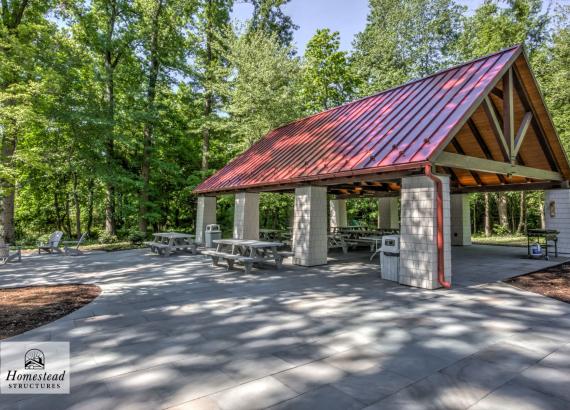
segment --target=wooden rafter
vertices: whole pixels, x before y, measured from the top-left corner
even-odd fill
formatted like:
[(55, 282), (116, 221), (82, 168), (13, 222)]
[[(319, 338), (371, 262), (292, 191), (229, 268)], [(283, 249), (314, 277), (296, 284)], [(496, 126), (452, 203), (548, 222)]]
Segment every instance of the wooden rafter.
[(505, 138), (501, 125), (497, 116), (494, 109), (493, 104), (488, 96), (485, 96), (483, 103), (483, 107), (486, 114), (488, 118), (493, 132), (498, 141), (502, 151), (505, 156), (505, 160), (509, 158), (509, 146)]
[(516, 155), (514, 155), (515, 138), (514, 113), (514, 104), (513, 81), (513, 72), (511, 67), (503, 77), (503, 92), (504, 96), (503, 101), (503, 133), (504, 139), (508, 146), (509, 159), (513, 165), (516, 160)]
[[(478, 143), (486, 158), (486, 159), (493, 160), (492, 154), (488, 146), (484, 140), (476, 125), (472, 119), (470, 118), (467, 123), (473, 135)], [(501, 183), (505, 184), (507, 182), (504, 175), (498, 174), (498, 177)]]
[(501, 99), (503, 99), (503, 91), (496, 87), (494, 87), (491, 91), (494, 95)]
[(436, 165), (465, 169), (481, 172), (509, 175), (548, 181), (562, 181), (563, 179), (560, 173), (556, 172), (507, 163), (480, 158), (456, 154), (443, 151), (435, 161)]
[(516, 135), (513, 150), (511, 153), (511, 163), (515, 163), (518, 154), (522, 145), (522, 143), (526, 135), (531, 122), (534, 115), (531, 112), (527, 112), (523, 118)]
[[(457, 152), (457, 153), (461, 155), (465, 155), (465, 152), (461, 146), (457, 138), (456, 138), (452, 140), (452, 144)], [(482, 181), (477, 173), (469, 170), (469, 172), (474, 179), (476, 181), (477, 185), (483, 185)]]

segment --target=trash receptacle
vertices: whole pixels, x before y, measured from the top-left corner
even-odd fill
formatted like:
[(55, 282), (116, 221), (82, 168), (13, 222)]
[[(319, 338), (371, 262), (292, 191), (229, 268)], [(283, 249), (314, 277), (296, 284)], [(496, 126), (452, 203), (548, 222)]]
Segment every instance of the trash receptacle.
[(381, 278), (384, 279), (398, 282), (399, 280), (400, 247), (400, 239), (399, 235), (385, 235), (382, 239), (382, 245), (380, 254), (381, 274)]
[(212, 248), (216, 246), (213, 242), (215, 240), (221, 239), (222, 236), (222, 232), (219, 225), (215, 224), (211, 224), (206, 226), (205, 237), (205, 246), (208, 248)]

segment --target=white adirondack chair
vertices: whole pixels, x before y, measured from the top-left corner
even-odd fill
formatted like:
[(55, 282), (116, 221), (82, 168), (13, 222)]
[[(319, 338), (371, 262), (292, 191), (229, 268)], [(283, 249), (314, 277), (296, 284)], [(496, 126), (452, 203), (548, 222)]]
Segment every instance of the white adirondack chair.
[(12, 253), (10, 253), (10, 247), (7, 243), (6, 245), (0, 245), (0, 264), (5, 264), (15, 259), (19, 262), (21, 262), (21, 251), (20, 247), (16, 247), (15, 251)]
[(63, 232), (59, 231), (55, 231), (55, 232), (51, 234), (47, 242), (38, 244), (38, 251), (39, 255), (43, 251), (47, 253), (52, 253), (54, 252), (61, 253), (61, 250), (59, 249), (59, 245), (63, 236)]
[(83, 233), (78, 241), (65, 241), (63, 242), (64, 246), (64, 254), (66, 255), (75, 256), (83, 254), (83, 252), (79, 249), (80, 245), (84, 242), (87, 237), (87, 233)]

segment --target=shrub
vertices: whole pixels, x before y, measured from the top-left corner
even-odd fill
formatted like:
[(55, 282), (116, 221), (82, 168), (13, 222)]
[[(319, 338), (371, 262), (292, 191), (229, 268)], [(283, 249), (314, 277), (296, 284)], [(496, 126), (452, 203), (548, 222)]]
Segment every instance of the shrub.
[(136, 230), (132, 230), (128, 235), (128, 239), (132, 244), (136, 245), (140, 245), (146, 239), (146, 235), (144, 232)]
[(99, 239), (100, 235), (105, 231), (98, 227), (92, 227), (91, 231), (89, 235), (89, 239), (95, 240)]
[(493, 228), (493, 233), (498, 236), (505, 236), (510, 234), (509, 228), (503, 225), (495, 225)]
[(112, 235), (104, 231), (99, 234), (98, 242), (102, 244), (109, 244), (118, 242), (118, 239), (116, 235)]

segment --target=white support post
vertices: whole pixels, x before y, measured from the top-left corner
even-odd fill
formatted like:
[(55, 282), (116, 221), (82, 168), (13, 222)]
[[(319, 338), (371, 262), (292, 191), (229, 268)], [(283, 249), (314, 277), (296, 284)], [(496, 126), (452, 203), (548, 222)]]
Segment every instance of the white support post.
[(388, 197), (386, 198), (378, 198), (378, 229), (399, 229), (398, 206), (398, 197)]
[(242, 239), (259, 240), (259, 193), (252, 193), (240, 192), (235, 195), (235, 196), (233, 239)]
[(545, 228), (547, 229), (559, 231), (558, 240), (558, 252), (564, 254), (570, 254), (570, 189), (558, 189), (545, 191), (545, 202), (544, 206), (545, 218)]
[(467, 246), (471, 245), (471, 222), (470, 217), (471, 215), (468, 194), (455, 194), (451, 196), (451, 242), (452, 246)]
[(295, 202), (293, 236), (294, 263), (303, 266), (310, 266), (323, 265), (327, 263), (328, 244), (327, 227), (327, 192), (326, 187), (305, 186), (295, 189)]
[(348, 226), (347, 218), (346, 199), (336, 199), (330, 201), (330, 228), (343, 227)]
[(199, 244), (205, 244), (205, 233), (206, 225), (212, 224), (216, 224), (216, 197), (204, 196), (199, 196), (197, 206), (196, 235), (196, 242)]
[[(399, 282), (406, 285), (429, 289), (433, 289), (441, 287), (438, 282), (437, 222), (436, 213), (437, 209), (436, 200), (437, 200), (435, 183), (426, 176), (414, 176), (402, 178), (401, 203), (401, 233), (400, 244), (401, 248)], [(449, 176), (439, 176), (443, 186), (444, 240), (444, 265), (445, 279), (451, 283), (451, 252), (450, 229), (450, 203)]]

